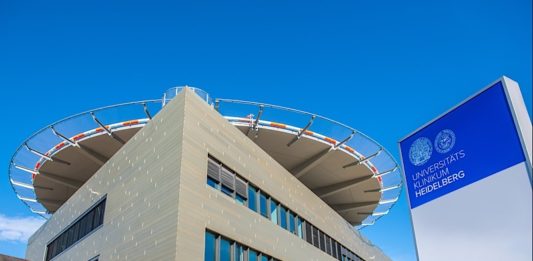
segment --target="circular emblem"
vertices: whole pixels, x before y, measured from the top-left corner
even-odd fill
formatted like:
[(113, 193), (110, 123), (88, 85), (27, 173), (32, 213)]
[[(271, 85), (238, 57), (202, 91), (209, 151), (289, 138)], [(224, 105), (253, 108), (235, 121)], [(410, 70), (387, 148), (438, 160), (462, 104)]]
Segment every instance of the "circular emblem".
[(452, 149), (455, 144), (455, 135), (453, 131), (449, 129), (444, 129), (439, 132), (436, 137), (434, 145), (437, 152), (442, 153), (446, 153)]
[(416, 166), (420, 166), (427, 162), (430, 158), (433, 150), (431, 141), (428, 138), (424, 137), (420, 137), (413, 142), (409, 150), (409, 157), (412, 164)]

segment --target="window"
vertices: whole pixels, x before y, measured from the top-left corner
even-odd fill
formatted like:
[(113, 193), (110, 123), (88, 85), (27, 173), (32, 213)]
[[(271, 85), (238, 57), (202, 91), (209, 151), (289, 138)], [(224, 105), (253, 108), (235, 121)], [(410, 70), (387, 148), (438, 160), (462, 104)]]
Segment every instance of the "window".
[(236, 176), (235, 181), (236, 201), (240, 204), (245, 206), (248, 195), (247, 190), (247, 184), (243, 180)]
[(205, 249), (204, 260), (207, 261), (215, 261), (215, 251), (216, 247), (215, 242), (216, 239), (214, 234), (210, 232), (206, 232), (205, 237)]
[(207, 184), (210, 186), (217, 189), (220, 189), (220, 163), (215, 160), (209, 157), (208, 162), (207, 182)]
[(312, 231), (312, 226), (307, 222), (305, 222), (305, 233), (306, 241), (311, 244), (313, 244)]
[(94, 257), (90, 259), (88, 260), (90, 261), (99, 261), (99, 255)]
[[(243, 178), (238, 174), (222, 163), (209, 155), (207, 173), (207, 185), (219, 190), (224, 194), (234, 199), (236, 203), (244, 206), (270, 220), (284, 229), (335, 258), (341, 260), (362, 260), (362, 259), (320, 230), (272, 197)], [(208, 247), (210, 255), (206, 252), (206, 260), (213, 258), (217, 261), (234, 259), (232, 261), (249, 261), (278, 260), (246, 247), (228, 239), (220, 239), (220, 236), (216, 236), (213, 250), (209, 245), (206, 237), (206, 251)], [(60, 252), (69, 247), (71, 242), (83, 237), (99, 224), (103, 223), (103, 207), (101, 212), (99, 208), (95, 210), (93, 215), (88, 215), (80, 220), (79, 228), (73, 226), (73, 231), (62, 236), (56, 239), (57, 243), (50, 246), (50, 253)]]
[(234, 191), (235, 185), (235, 174), (230, 170), (224, 166), (221, 167), (220, 175), (221, 185), (222, 183), (221, 191), (230, 196), (232, 196)]
[(332, 255), (331, 248), (331, 238), (327, 235), (325, 235), (325, 243), (326, 253), (329, 253), (327, 254)]
[(278, 224), (278, 202), (272, 199), (271, 198), (270, 214), (270, 218), (273, 223)]
[(214, 179), (210, 177), (208, 177), (207, 182), (208, 185), (216, 189), (220, 189), (220, 187), (219, 182)]
[(237, 204), (238, 202), (239, 204), (244, 206), (246, 203), (246, 198), (243, 197), (237, 194), (236, 197)]
[(225, 186), (222, 186), (221, 189), (221, 191), (227, 195), (232, 196), (233, 192), (234, 191)]
[(205, 235), (204, 261), (278, 261), (278, 259), (273, 258), (265, 254), (250, 248), (235, 241), (211, 231), (206, 230)]
[(261, 190), (260, 197), (260, 214), (268, 218), (267, 207), (267, 198), (266, 194), (264, 194)]
[(319, 232), (317, 228), (313, 226), (312, 229), (312, 235), (313, 245), (318, 248), (320, 248), (319, 239)]
[(87, 219), (87, 226), (85, 230), (86, 231), (85, 235), (89, 233), (91, 230), (92, 232), (93, 227), (94, 213), (93, 211), (92, 211), (88, 213), (86, 217)]
[(245, 251), (244, 247), (240, 244), (237, 243), (235, 247), (235, 250), (234, 261), (245, 261)]
[(289, 231), (292, 233), (296, 234), (295, 217), (294, 213), (292, 211), (290, 212), (289, 213)]
[(257, 258), (258, 256), (256, 251), (250, 249), (248, 250), (249, 254), (249, 261), (257, 261)]
[(283, 206), (280, 205), (280, 225), (285, 229), (287, 229), (287, 209)]
[(256, 193), (257, 195), (257, 189), (254, 187), (250, 185), (248, 187), (248, 198), (249, 196), (248, 203), (248, 207), (252, 210), (256, 212), (257, 212), (257, 198)]
[(299, 217), (297, 217), (298, 226), (297, 231), (299, 237), (303, 239), (303, 222), (301, 218)]
[(337, 243), (336, 241), (332, 239), (331, 241), (332, 245), (332, 254), (331, 254), (333, 257), (338, 259), (337, 250)]
[(70, 245), (69, 246), (73, 244), (73, 229), (69, 229), (68, 231), (67, 229), (66, 236), (66, 245)]
[(220, 261), (232, 261), (230, 260), (231, 254), (231, 245), (230, 241), (224, 238), (221, 238), (220, 245), (220, 251), (219, 255), (220, 257)]
[(44, 260), (49, 261), (71, 246), (102, 225), (104, 217), (106, 197), (104, 198), (91, 207), (87, 212), (72, 223), (47, 245), (46, 259)]
[(320, 249), (325, 252), (326, 252), (325, 241), (325, 234), (321, 231), (319, 231), (319, 237), (320, 245)]
[[(73, 226), (73, 236), (74, 242), (75, 242), (80, 239), (79, 229), (80, 227), (80, 223), (75, 223)], [(102, 214), (101, 212), (102, 218), (99, 219), (100, 224), (101, 223), (103, 223), (103, 208), (102, 210)]]

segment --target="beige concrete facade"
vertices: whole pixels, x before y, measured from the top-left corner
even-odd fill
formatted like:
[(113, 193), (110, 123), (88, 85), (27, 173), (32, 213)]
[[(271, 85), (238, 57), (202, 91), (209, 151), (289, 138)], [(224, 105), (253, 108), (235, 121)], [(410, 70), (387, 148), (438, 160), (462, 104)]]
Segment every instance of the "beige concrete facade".
[(104, 225), (53, 259), (58, 260), (87, 260), (99, 254), (101, 260), (203, 260), (205, 230), (209, 229), (234, 240), (281, 260), (336, 260), (325, 253), (244, 206), (237, 204), (233, 199), (206, 185), (207, 161), (209, 153), (305, 219), (366, 260), (389, 260), (380, 250), (365, 243), (345, 220), (258, 146), (191, 91), (186, 90), (177, 96), (127, 143), (56, 212), (47, 223), (30, 238), (26, 258), (30, 260), (44, 260), (47, 244), (66, 227), (103, 196), (107, 196)]

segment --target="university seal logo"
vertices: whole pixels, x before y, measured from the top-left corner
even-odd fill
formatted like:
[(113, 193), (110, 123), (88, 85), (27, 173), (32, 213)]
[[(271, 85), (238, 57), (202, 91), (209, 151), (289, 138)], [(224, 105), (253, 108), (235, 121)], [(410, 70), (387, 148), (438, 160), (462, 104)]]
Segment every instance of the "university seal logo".
[(413, 165), (418, 166), (420, 166), (427, 162), (430, 158), (433, 150), (431, 141), (428, 138), (424, 137), (420, 137), (413, 142), (409, 150), (409, 155), (410, 161)]
[(437, 152), (442, 153), (446, 153), (450, 151), (453, 147), (455, 144), (455, 138), (456, 140), (455, 134), (452, 130), (448, 129), (444, 129), (439, 132), (436, 137), (434, 145)]

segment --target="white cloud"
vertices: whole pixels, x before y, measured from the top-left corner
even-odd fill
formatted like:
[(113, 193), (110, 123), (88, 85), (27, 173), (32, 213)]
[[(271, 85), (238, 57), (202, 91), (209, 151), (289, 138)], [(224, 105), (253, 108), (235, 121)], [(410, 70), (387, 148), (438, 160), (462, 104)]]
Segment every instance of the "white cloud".
[(0, 241), (12, 241), (17, 242), (26, 243), (28, 239), (45, 221), (45, 220), (41, 218), (29, 217), (8, 217), (4, 215), (0, 214)]

